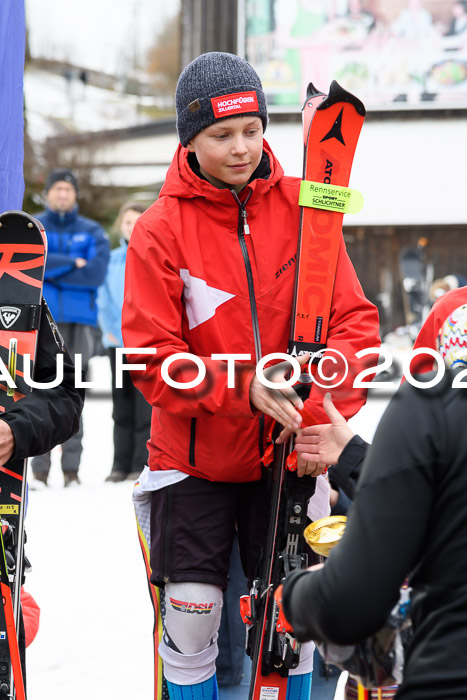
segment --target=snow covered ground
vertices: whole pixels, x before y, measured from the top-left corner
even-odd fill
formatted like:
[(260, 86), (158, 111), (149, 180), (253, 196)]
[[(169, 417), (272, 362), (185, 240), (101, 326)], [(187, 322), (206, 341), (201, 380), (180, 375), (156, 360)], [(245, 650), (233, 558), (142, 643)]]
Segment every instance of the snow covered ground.
[[(28, 700), (75, 700), (105, 698), (116, 700), (152, 698), (152, 609), (147, 591), (143, 562), (139, 550), (131, 499), (132, 483), (103, 483), (111, 468), (113, 456), (111, 402), (109, 398), (88, 398), (84, 412), (84, 448), (80, 472), (82, 487), (64, 490), (58, 449), (54, 450), (49, 489), (39, 492), (30, 492), (27, 526), (28, 541), (26, 551), (34, 570), (28, 575), (25, 587), (36, 599), (42, 610), (39, 634), (28, 650)], [(108, 371), (106, 358), (94, 358), (102, 372)]]
[[(152, 667), (152, 609), (146, 586), (144, 569), (138, 543), (131, 499), (132, 485), (129, 481), (117, 484), (103, 483), (112, 465), (111, 396), (96, 398), (90, 395), (84, 407), (84, 449), (80, 472), (82, 485), (75, 489), (64, 489), (59, 460), (59, 449), (54, 450), (49, 489), (31, 492), (26, 526), (28, 537), (26, 552), (34, 568), (27, 578), (25, 588), (35, 597), (41, 608), (41, 621), (38, 635), (28, 650), (28, 700), (95, 700), (105, 698), (116, 700), (151, 700), (153, 696)], [(354, 427), (366, 438), (370, 440), (388, 398), (374, 395), (353, 421)], [(110, 374), (106, 357), (92, 359), (92, 378), (108, 388)], [(244, 689), (239, 687), (238, 699)], [(342, 697), (339, 689), (336, 698)]]

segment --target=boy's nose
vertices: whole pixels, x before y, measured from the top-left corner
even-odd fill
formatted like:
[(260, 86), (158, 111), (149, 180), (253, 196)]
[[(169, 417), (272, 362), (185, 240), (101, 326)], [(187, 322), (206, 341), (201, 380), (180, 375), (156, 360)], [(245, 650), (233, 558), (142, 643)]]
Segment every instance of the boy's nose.
[(232, 152), (237, 153), (244, 153), (248, 151), (244, 137), (242, 135), (238, 135), (240, 136), (235, 137), (232, 142)]

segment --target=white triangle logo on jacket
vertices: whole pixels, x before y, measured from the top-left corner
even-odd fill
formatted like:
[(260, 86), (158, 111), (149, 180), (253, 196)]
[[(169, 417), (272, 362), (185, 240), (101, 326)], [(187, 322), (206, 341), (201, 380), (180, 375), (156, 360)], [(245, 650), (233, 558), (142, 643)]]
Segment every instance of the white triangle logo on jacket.
[(211, 287), (203, 280), (199, 278), (191, 276), (187, 269), (180, 269), (180, 276), (184, 284), (184, 299), (190, 330), (213, 317), (218, 307), (235, 296), (222, 290)]

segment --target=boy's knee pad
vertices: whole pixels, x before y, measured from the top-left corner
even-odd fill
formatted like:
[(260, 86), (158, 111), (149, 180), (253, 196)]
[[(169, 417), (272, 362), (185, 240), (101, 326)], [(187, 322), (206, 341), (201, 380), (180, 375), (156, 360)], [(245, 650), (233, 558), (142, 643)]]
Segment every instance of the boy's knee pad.
[(199, 653), (210, 645), (219, 628), (222, 608), (222, 592), (220, 588), (213, 585), (201, 583), (168, 583), (165, 587), (165, 631), (169, 639), (168, 646), (183, 654), (192, 654)]
[(189, 583), (168, 583), (165, 587), (165, 605), (164, 636), (158, 650), (164, 663), (164, 676), (174, 684), (201, 683), (215, 674), (215, 660), (218, 653), (217, 638), (222, 606), (222, 592), (220, 588), (211, 584)]

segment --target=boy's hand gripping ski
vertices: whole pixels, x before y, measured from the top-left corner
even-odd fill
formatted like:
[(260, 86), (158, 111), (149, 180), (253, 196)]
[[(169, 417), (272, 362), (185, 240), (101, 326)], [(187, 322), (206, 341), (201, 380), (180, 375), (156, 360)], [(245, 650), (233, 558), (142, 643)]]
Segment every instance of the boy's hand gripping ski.
[[(26, 371), (32, 379), (41, 310), (43, 280), (47, 245), (44, 229), (36, 219), (21, 211), (8, 211), (0, 215), (0, 412), (7, 412), (32, 389), (23, 379)], [(26, 460), (14, 460), (0, 467), (0, 516), (2, 526), (0, 530), (0, 584), (3, 604), (0, 608), (0, 700), (11, 699), (24, 700), (25, 694), (18, 642), (20, 615), (20, 595), (24, 571), (24, 521), (26, 501)]]
[[(314, 359), (315, 364), (325, 349), (338, 253), (342, 234), (342, 218), (345, 211), (356, 211), (361, 204), (361, 196), (347, 187), (356, 146), (365, 115), (365, 108), (361, 102), (333, 81), (328, 96), (319, 92), (310, 83), (303, 109), (304, 153), (303, 181), (300, 198), (301, 210), (294, 297), (288, 353), (295, 356), (305, 353), (317, 353)], [(249, 700), (286, 700), (289, 670), (298, 666), (300, 654), (300, 646), (284, 619), (274, 592), (290, 571), (308, 566), (303, 531), (306, 524), (307, 502), (314, 492), (315, 479), (308, 476), (298, 478), (293, 469), (293, 439), (287, 444), (275, 445), (273, 464), (267, 471), (271, 484), (271, 515), (265, 548), (251, 592), (241, 603), (243, 620), (248, 624), (247, 652), (252, 658), (252, 670)], [(295, 387), (304, 401), (309, 394), (310, 378), (302, 376), (303, 382)], [(307, 411), (307, 425), (312, 420)]]

